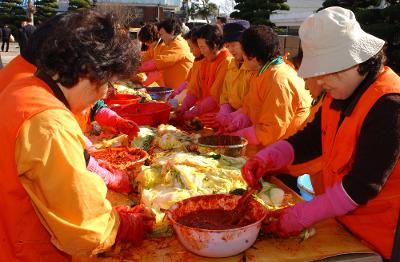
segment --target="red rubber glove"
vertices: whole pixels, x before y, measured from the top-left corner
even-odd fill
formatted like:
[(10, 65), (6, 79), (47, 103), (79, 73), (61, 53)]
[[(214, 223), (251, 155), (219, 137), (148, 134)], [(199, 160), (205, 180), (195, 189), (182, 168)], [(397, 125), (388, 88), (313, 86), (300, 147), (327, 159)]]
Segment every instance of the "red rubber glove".
[(121, 117), (115, 112), (112, 110), (108, 108), (102, 108), (97, 112), (95, 116), (95, 120), (97, 121), (100, 126), (106, 126), (115, 128), (117, 131), (126, 134), (131, 138), (135, 137), (139, 131), (139, 128), (136, 123), (130, 120), (127, 120)]
[(260, 190), (262, 187), (259, 181), (260, 178), (265, 174), (266, 170), (266, 166), (264, 162), (260, 157), (254, 156), (246, 162), (246, 164), (241, 168), (242, 176), (243, 178), (250, 187), (255, 189)]
[[(129, 176), (124, 172), (120, 170), (113, 168), (109, 163), (99, 160), (98, 163), (99, 167), (94, 171), (90, 170), (93, 167), (89, 168), (89, 167), (93, 158), (91, 157), (89, 162), (88, 169), (89, 170), (99, 175), (103, 180), (106, 184), (108, 188), (116, 192), (123, 193), (130, 193), (132, 189), (132, 185)], [(103, 170), (99, 170), (100, 167)], [(94, 166), (93, 163), (92, 166)]]
[(199, 116), (200, 120), (204, 125), (204, 126), (212, 128), (218, 128), (219, 126), (219, 124), (216, 118), (217, 113), (207, 113)]
[(145, 236), (145, 232), (150, 232), (153, 230), (155, 222), (155, 216), (151, 209), (147, 208), (142, 205), (139, 205), (132, 208), (125, 206), (119, 206), (115, 207), (119, 215), (120, 223), (116, 239), (116, 241), (125, 241), (137, 245), (141, 243)]
[(133, 121), (125, 119), (120, 117), (120, 118), (117, 119), (116, 124), (116, 128), (120, 133), (127, 134), (130, 139), (131, 139), (137, 136), (140, 130), (137, 124)]
[(289, 232), (288, 232), (283, 228), (282, 227), (280, 222), (282, 218), (287, 211), (288, 208), (285, 208), (269, 213), (264, 220), (265, 225), (266, 224), (263, 228), (264, 233), (271, 234), (282, 238), (286, 238), (299, 235), (301, 232), (301, 230), (296, 230)]

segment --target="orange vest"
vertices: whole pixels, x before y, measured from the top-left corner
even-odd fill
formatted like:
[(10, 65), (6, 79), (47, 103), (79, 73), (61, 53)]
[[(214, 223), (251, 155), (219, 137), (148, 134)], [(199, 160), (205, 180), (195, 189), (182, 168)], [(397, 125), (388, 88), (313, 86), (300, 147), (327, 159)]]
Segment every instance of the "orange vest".
[[(379, 98), (386, 94), (395, 93), (400, 93), (400, 77), (394, 73), (391, 69), (386, 67), (384, 71), (362, 96), (356, 106), (352, 114), (344, 119), (338, 130), (337, 129), (340, 117), (340, 112), (329, 108), (333, 99), (329, 94), (324, 100), (322, 110), (322, 145), (323, 153), (322, 157), (324, 186), (327, 188), (338, 182), (342, 181), (343, 177), (349, 173), (353, 166), (358, 138), (365, 118), (369, 111)], [(379, 194), (365, 205), (360, 206), (352, 212), (338, 219), (354, 234), (386, 258), (390, 258), (400, 205), (400, 165), (398, 161), (390, 176)]]
[(36, 261), (56, 262), (70, 261), (71, 258), (51, 244), (49, 233), (41, 223), (37, 214), (36, 214), (30, 198), (24, 189), (20, 181), (17, 171), (15, 155), (15, 144), (20, 129), (26, 120), (39, 113), (51, 109), (63, 109), (67, 110), (63, 103), (53, 96), (51, 91), (45, 83), (36, 77), (32, 77), (21, 79), (11, 84), (0, 93), (0, 99), (2, 106), (2, 110), (0, 110), (0, 128), (1, 132), (0, 137), (0, 143), (2, 147), (2, 156), (0, 160), (2, 183), (0, 194), (0, 261), (19, 261), (23, 262)]
[(0, 70), (0, 90), (2, 90), (12, 82), (19, 79), (32, 76), (36, 70), (36, 67), (27, 61), (20, 55), (16, 57), (7, 64), (4, 68)]
[(200, 72), (202, 80), (201, 82), (202, 90), (202, 96), (200, 100), (201, 100), (211, 95), (211, 88), (214, 82), (216, 77), (217, 69), (220, 64), (226, 57), (230, 56), (230, 54), (228, 50), (224, 48), (220, 52), (214, 61), (210, 61), (206, 59), (201, 60), (203, 61), (201, 67)]

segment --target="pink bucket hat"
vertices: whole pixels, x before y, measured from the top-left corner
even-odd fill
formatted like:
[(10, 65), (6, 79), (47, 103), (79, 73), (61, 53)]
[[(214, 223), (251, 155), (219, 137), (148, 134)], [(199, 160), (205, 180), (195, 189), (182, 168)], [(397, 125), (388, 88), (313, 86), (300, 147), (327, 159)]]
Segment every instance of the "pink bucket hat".
[(385, 44), (385, 41), (363, 31), (356, 20), (353, 11), (339, 7), (330, 7), (308, 17), (302, 24), (299, 30), (299, 34), (303, 51), (303, 59), (300, 67), (298, 73), (301, 77), (306, 78), (318, 76), (338, 72), (347, 69), (353, 66), (364, 62), (379, 52)]

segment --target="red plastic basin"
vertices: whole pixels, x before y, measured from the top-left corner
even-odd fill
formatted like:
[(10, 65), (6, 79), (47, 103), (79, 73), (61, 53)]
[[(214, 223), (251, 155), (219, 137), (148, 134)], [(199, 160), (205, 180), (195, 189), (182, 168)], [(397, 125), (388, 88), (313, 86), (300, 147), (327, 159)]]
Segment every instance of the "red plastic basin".
[(127, 105), (116, 110), (114, 109), (121, 117), (131, 120), (135, 122), (139, 125), (147, 125), (155, 127), (159, 125), (168, 123), (169, 119), (170, 112), (172, 107), (168, 103), (160, 102), (147, 102), (149, 103), (144, 103)]
[(140, 100), (140, 96), (128, 94), (115, 94), (110, 100), (106, 102), (107, 105), (111, 107), (121, 105), (136, 104)]

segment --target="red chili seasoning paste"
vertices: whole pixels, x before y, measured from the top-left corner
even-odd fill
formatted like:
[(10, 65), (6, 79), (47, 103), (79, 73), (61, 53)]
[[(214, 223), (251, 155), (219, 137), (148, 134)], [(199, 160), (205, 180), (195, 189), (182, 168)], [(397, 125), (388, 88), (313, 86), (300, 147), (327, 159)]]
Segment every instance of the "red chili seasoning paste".
[(191, 212), (179, 218), (178, 218), (177, 222), (183, 225), (190, 227), (206, 229), (211, 230), (222, 230), (242, 227), (251, 224), (255, 222), (252, 218), (244, 216), (239, 222), (240, 223), (232, 224), (232, 218), (233, 213), (231, 210), (217, 209), (206, 209), (204, 210), (199, 210)]
[(105, 149), (92, 152), (91, 153), (91, 154), (95, 159), (104, 161), (115, 167), (122, 169), (131, 165), (144, 157), (145, 157), (145, 153), (142, 152), (142, 150), (134, 148), (109, 148)]

